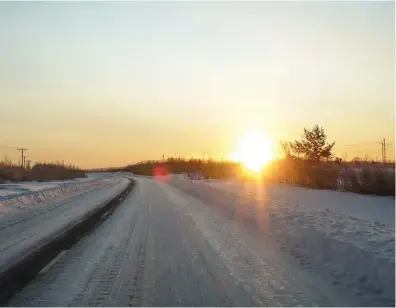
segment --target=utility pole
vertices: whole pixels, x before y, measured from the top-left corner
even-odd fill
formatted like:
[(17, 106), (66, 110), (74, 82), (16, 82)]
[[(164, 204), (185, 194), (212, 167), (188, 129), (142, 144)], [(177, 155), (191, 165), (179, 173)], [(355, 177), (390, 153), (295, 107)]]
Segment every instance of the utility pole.
[(23, 169), (24, 166), (24, 152), (28, 150), (27, 148), (17, 148), (18, 151), (21, 151), (21, 163)]
[(24, 166), (26, 169), (26, 158), (29, 157), (25, 155), (23, 159)]
[(379, 143), (381, 144), (382, 160), (383, 163), (386, 163), (386, 147), (390, 145), (388, 142), (387, 144), (385, 138), (383, 138)]

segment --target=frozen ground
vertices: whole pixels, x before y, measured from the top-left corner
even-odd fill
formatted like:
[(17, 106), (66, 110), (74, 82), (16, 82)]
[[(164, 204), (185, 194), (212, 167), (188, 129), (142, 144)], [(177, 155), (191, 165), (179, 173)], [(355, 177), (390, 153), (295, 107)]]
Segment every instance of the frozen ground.
[[(73, 224), (84, 217), (87, 213), (99, 206), (103, 205), (126, 187), (128, 183), (128, 179), (111, 176), (84, 182), (87, 186), (79, 189), (77, 195), (75, 192), (71, 193), (63, 194), (61, 198), (47, 202), (33, 203), (29, 205), (27, 202), (20, 202), (24, 207), (10, 207), (14, 211), (9, 211), (0, 218), (0, 269), (8, 266), (24, 254), (28, 253), (34, 247), (38, 247), (53, 237), (64, 228), (71, 224)], [(16, 204), (20, 199), (10, 198), (9, 200), (12, 206), (15, 199)], [(25, 201), (30, 199), (21, 199)]]
[[(360, 245), (351, 233), (354, 227), (358, 232), (371, 229), (367, 224), (382, 238), (394, 238), (389, 225), (349, 218), (320, 208), (299, 206), (275, 199), (252, 197), (246, 192), (217, 188), (184, 180), (173, 179), (169, 182), (136, 176), (137, 184), (132, 192), (110, 217), (99, 226), (97, 230), (84, 238), (68, 251), (63, 252), (55, 262), (41, 273), (8, 303), (12, 306), (299, 306), (394, 306), (394, 261), (389, 252), (374, 253), (375, 249), (368, 245)], [(347, 226), (353, 223), (355, 227)]]
[(360, 305), (394, 305), (395, 293), (395, 209), (394, 198), (384, 197), (361, 196), (356, 194), (298, 188), (285, 185), (258, 185), (250, 183), (243, 184), (235, 182), (207, 181), (186, 181), (174, 180), (173, 185), (222, 211), (232, 219), (242, 222), (248, 227), (270, 235), (282, 251), (286, 252), (307, 271), (315, 272), (338, 288), (343, 289), (357, 298)]

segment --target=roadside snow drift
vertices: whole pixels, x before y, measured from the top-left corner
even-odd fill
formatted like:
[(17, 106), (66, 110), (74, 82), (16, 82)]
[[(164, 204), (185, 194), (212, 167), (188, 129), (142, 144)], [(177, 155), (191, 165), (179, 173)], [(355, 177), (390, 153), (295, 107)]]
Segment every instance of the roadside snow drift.
[(106, 203), (124, 190), (129, 184), (129, 180), (123, 177), (109, 176), (82, 183), (35, 192), (27, 195), (16, 196), (3, 201), (3, 208), (8, 210), (7, 214), (0, 217), (0, 270), (7, 268), (17, 260), (21, 259), (33, 250), (40, 249), (44, 244), (49, 242), (67, 228), (83, 220), (89, 213), (103, 207)]
[(41, 206), (49, 202), (60, 201), (91, 190), (106, 184), (114, 180), (113, 176), (92, 176), (87, 178), (74, 180), (64, 181), (42, 182), (26, 182), (15, 184), (0, 184), (0, 219), (5, 215), (17, 213), (23, 211), (30, 210)]
[[(300, 188), (296, 190), (262, 185), (236, 185), (230, 186), (217, 180), (216, 185), (211, 182), (180, 180), (175, 178), (170, 181), (174, 186), (212, 206), (223, 213), (228, 218), (242, 223), (251, 233), (259, 232), (268, 236), (291, 262), (296, 262), (300, 267), (329, 281), (346, 296), (353, 297), (355, 302), (363, 306), (395, 306), (395, 248), (394, 199), (387, 197), (357, 196), (354, 194), (313, 190)], [(340, 204), (350, 209), (340, 209)], [(363, 213), (356, 212), (361, 206)]]

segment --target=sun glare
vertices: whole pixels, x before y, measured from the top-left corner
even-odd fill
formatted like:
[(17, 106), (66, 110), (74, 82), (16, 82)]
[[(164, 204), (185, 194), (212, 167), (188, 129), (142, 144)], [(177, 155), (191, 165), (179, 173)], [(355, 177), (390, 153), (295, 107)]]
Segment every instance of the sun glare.
[(269, 162), (274, 159), (274, 156), (272, 148), (271, 140), (258, 132), (252, 131), (247, 134), (243, 138), (238, 145), (237, 150), (233, 155), (233, 160), (243, 163), (247, 168), (255, 172), (259, 172)]

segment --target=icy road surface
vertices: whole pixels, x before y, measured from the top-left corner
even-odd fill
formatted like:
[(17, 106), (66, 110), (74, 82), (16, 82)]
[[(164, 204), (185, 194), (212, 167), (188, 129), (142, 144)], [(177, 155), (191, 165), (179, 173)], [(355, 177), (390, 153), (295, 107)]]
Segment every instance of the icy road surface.
[(361, 297), (341, 288), (336, 288), (334, 284), (288, 258), (269, 234), (271, 230), (270, 217), (263, 214), (260, 218), (263, 225), (262, 233), (250, 230), (242, 223), (227, 216), (226, 212), (218, 211), (214, 205), (199, 200), (164, 182), (137, 177), (135, 189), (116, 210), (92, 233), (84, 238), (68, 251), (64, 251), (52, 265), (45, 269), (28, 285), (11, 299), (8, 305), (15, 306), (221, 306), (348, 306), (361, 304)]
[(110, 177), (101, 185), (86, 192), (81, 193), (76, 196), (65, 200), (47, 203), (18, 212), (0, 218), (0, 269), (8, 266), (21, 255), (27, 252), (34, 247), (40, 246), (43, 241), (47, 241), (65, 227), (70, 224), (74, 223), (96, 207), (101, 206), (126, 188), (129, 182), (126, 178), (120, 177)]

